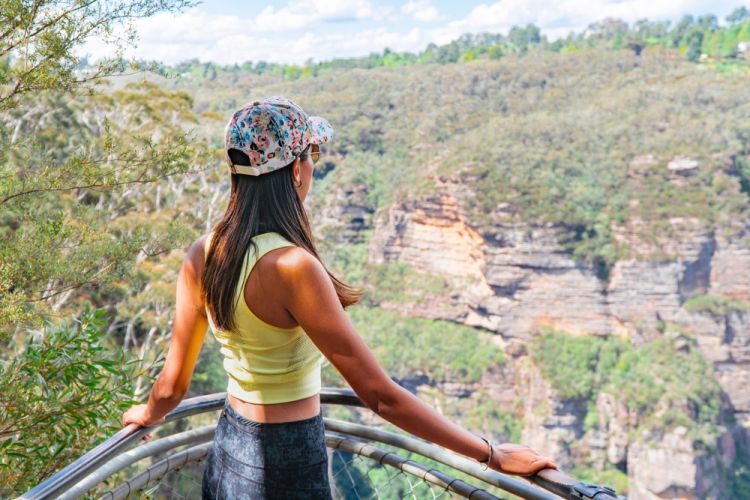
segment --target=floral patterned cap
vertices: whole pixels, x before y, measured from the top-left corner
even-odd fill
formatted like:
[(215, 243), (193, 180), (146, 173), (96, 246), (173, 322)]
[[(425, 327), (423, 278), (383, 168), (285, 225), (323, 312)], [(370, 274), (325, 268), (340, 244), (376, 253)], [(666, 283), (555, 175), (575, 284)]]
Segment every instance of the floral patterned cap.
[[(289, 164), (306, 149), (309, 144), (320, 144), (330, 141), (333, 136), (333, 130), (329, 122), (320, 117), (310, 116), (299, 106), (283, 96), (272, 96), (245, 104), (233, 114), (225, 130), (225, 151), (226, 159), (232, 173), (258, 176), (276, 170)], [(237, 149), (247, 154), (250, 160), (250, 166), (234, 165), (228, 153), (229, 149)]]

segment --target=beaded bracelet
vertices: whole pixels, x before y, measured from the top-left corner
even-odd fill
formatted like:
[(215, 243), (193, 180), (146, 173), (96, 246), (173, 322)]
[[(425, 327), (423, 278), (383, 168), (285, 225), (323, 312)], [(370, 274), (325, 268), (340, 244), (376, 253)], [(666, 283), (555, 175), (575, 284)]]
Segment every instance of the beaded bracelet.
[(478, 436), (482, 439), (487, 443), (489, 450), (489, 455), (486, 461), (479, 461), (479, 463), (484, 464), (484, 468), (481, 470), (487, 470), (492, 457), (493, 452), (493, 448), (489, 441), (485, 438), (481, 436)]

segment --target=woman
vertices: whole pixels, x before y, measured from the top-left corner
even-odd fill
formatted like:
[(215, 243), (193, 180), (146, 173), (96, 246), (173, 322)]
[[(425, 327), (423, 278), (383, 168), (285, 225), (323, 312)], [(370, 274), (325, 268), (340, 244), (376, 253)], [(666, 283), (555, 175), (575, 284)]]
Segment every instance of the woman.
[(192, 243), (179, 273), (173, 333), (165, 364), (145, 405), (135, 405), (123, 414), (123, 423), (147, 426), (159, 423), (185, 396), (206, 331), (209, 325), (221, 346), (229, 382), (227, 394), (203, 477), (203, 498), (331, 498), (320, 398), (320, 369), (325, 356), (372, 411), (408, 432), (476, 460), (493, 469), (511, 474), (530, 475), (555, 464), (526, 447), (512, 444), (496, 445), (450, 421), (390, 379), (352, 325), (343, 308), (358, 301), (362, 293), (332, 276), (318, 257), (303, 202), (311, 187), (320, 144), (330, 141), (333, 131), (329, 123), (320, 117), (309, 117), (299, 106), (281, 96), (250, 102), (234, 113), (225, 131), (226, 158), (231, 171), (231, 195), (226, 212), (212, 232)]

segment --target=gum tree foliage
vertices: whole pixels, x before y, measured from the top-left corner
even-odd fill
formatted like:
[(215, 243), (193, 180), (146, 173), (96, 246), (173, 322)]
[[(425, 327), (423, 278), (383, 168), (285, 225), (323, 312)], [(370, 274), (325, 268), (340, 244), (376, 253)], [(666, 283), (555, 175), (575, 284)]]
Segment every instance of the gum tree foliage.
[(82, 449), (87, 448), (98, 438), (117, 429), (117, 421), (110, 417), (112, 412), (119, 413), (129, 406), (134, 396), (133, 379), (139, 375), (140, 369), (137, 362), (127, 360), (124, 352), (112, 349), (105, 340), (105, 310), (92, 311), (87, 305), (80, 315), (67, 322), (54, 325), (48, 322), (40, 329), (26, 332), (9, 345), (15, 350), (14, 355), (3, 360), (3, 369), (0, 373), (0, 402), (3, 412), (0, 422), (0, 469), (3, 479), (0, 483), (0, 495), (7, 498), (24, 491), (76, 458)]
[[(117, 425), (122, 409), (133, 401), (141, 380), (153, 377), (155, 354), (145, 363), (144, 339), (165, 334), (169, 323), (163, 310), (169, 303), (169, 292), (158, 292), (160, 271), (143, 267), (149, 260), (186, 243), (193, 234), (177, 215), (166, 210), (151, 215), (153, 205), (171, 205), (150, 185), (188, 170), (202, 158), (202, 143), (189, 135), (185, 126), (193, 121), (192, 100), (186, 93), (166, 91), (145, 82), (111, 88), (104, 78), (126, 69), (119, 57), (123, 48), (136, 40), (129, 21), (159, 12), (181, 9), (193, 4), (183, 0), (89, 1), (4, 1), (0, 2), (0, 232), (0, 444), (0, 496), (14, 496), (53, 472)], [(131, 350), (119, 348), (126, 333), (128, 308), (111, 307), (126, 294), (151, 293), (150, 302), (134, 325)], [(84, 68), (76, 50), (93, 36), (111, 44), (115, 57)], [(122, 290), (122, 280), (137, 269), (145, 276), (140, 289)]]
[[(185, 0), (138, 0), (134, 1), (118, 0), (111, 1), (91, 0), (1, 0), (0, 7), (0, 103), (4, 110), (17, 105), (19, 98), (27, 94), (44, 90), (57, 91), (79, 89), (85, 84), (92, 85), (120, 67), (120, 56), (125, 46), (134, 43), (136, 38), (135, 31), (122, 25), (137, 18), (148, 17), (160, 11), (180, 9), (194, 4)], [(96, 65), (87, 72), (82, 74), (75, 71), (81, 61), (75, 49), (90, 38), (98, 38), (113, 45), (115, 56)]]

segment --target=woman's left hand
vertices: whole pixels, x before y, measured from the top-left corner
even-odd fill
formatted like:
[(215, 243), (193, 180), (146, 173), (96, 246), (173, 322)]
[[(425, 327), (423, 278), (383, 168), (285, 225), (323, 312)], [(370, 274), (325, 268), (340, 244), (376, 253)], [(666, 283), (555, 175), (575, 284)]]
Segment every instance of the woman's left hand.
[(505, 443), (494, 447), (491, 468), (503, 473), (523, 476), (527, 476), (535, 474), (541, 470), (547, 468), (557, 469), (556, 464), (549, 458), (540, 455), (528, 446), (509, 443)]
[[(146, 404), (139, 404), (130, 408), (123, 414), (122, 419), (123, 426), (126, 426), (131, 423), (136, 424), (142, 427), (147, 427), (162, 423), (165, 421), (165, 416), (155, 419), (150, 413)], [(150, 433), (143, 435), (143, 441), (148, 441), (152, 437)]]

